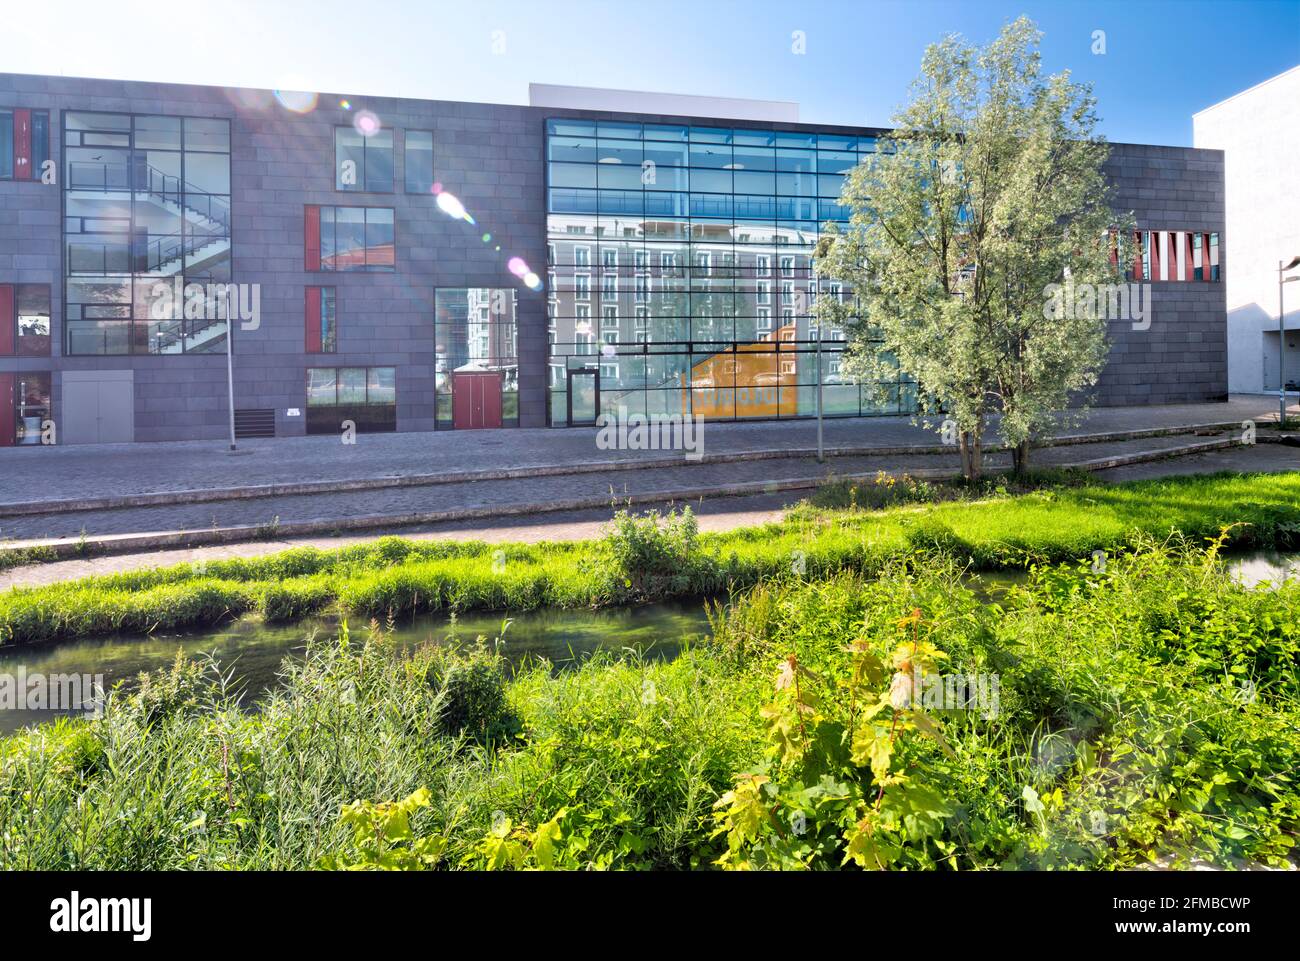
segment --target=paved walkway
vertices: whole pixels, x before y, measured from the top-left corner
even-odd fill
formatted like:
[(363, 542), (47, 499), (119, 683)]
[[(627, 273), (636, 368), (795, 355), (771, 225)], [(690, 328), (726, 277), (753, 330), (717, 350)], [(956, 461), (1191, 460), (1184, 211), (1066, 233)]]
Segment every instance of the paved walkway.
[[(170, 505), (0, 517), (0, 542), (176, 531), (192, 532), (235, 527), (265, 527), (267, 535), (274, 536), (274, 526), (326, 522), (342, 533), (372, 517), (399, 518), (436, 513), (462, 515), (467, 511), (505, 515), (546, 505), (584, 507), (631, 496), (639, 500), (659, 494), (689, 498), (696, 491), (714, 491), (746, 484), (774, 492), (796, 483), (806, 488), (816, 481), (836, 476), (908, 471), (931, 477), (955, 476), (961, 468), (956, 454), (841, 456), (819, 465), (813, 458), (776, 459), (467, 482)], [(1213, 439), (1181, 435), (1118, 442), (1045, 448), (1035, 452), (1036, 465), (1057, 466), (1145, 451), (1171, 449)], [(989, 470), (1010, 467), (1008, 453), (987, 454), (986, 465)]]
[[(471, 520), (369, 531), (354, 535), (275, 539), (174, 550), (157, 550), (25, 566), (0, 573), (0, 590), (16, 586), (33, 586), (94, 575), (181, 563), (232, 557), (260, 556), (299, 546), (336, 548), (390, 534), (421, 540), (481, 540), (491, 542), (534, 542), (585, 539), (599, 536), (613, 510), (602, 508)], [(1224, 470), (1272, 472), (1300, 470), (1300, 450), (1271, 443), (1151, 462), (1103, 471), (1094, 476), (1106, 481), (1135, 480), (1191, 473), (1209, 473)], [(739, 497), (727, 497), (691, 502), (703, 531), (720, 531), (780, 520), (787, 508), (808, 496), (806, 489)]]
[[(259, 485), (349, 480), (496, 469), (501, 470), (591, 463), (663, 459), (664, 451), (598, 451), (595, 429), (519, 429), (359, 435), (355, 445), (343, 445), (336, 436), (321, 436), (240, 441), (240, 450), (230, 453), (222, 441), (0, 449), (0, 505), (37, 501), (67, 500)], [(1104, 408), (1089, 412), (1083, 424), (1065, 433), (1094, 433), (1240, 421), (1276, 411), (1275, 402), (1264, 396), (1235, 396), (1227, 403), (1150, 407)], [(811, 420), (706, 425), (703, 448), (707, 455), (816, 448), (816, 424)], [(824, 430), (827, 447), (935, 445), (938, 437), (904, 417), (827, 419)]]

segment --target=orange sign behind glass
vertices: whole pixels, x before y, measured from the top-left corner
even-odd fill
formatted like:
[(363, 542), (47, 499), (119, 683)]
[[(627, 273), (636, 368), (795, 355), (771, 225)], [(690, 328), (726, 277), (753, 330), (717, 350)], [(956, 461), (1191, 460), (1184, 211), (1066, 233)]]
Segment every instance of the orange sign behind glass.
[(716, 354), (692, 366), (690, 387), (683, 382), (683, 409), (703, 418), (777, 417), (781, 412), (790, 417), (797, 410), (797, 367), (794, 354), (777, 354), (776, 341), (793, 339), (795, 326), (791, 325), (764, 336), (762, 341), (737, 345), (735, 351)]

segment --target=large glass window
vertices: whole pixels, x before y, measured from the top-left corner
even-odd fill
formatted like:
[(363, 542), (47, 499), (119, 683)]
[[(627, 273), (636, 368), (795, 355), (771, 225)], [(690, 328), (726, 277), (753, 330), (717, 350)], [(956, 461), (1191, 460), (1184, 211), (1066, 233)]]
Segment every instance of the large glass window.
[(230, 132), (228, 120), (67, 111), (63, 123), (65, 220), (64, 337), (68, 355), (223, 353), (227, 334), (225, 285), (231, 280)]
[[(568, 386), (574, 370), (597, 373), (602, 413), (691, 414), (724, 419), (812, 416), (820, 393), (825, 412), (844, 415), (897, 413), (912, 410), (912, 393), (906, 383), (858, 384), (841, 377), (842, 331), (817, 331), (811, 309), (819, 290), (811, 265), (822, 222), (848, 220), (849, 210), (838, 203), (845, 175), (875, 151), (875, 137), (856, 134), (776, 131), (555, 119), (548, 122), (548, 317), (551, 424), (566, 424)], [(833, 296), (851, 300), (852, 292), (837, 286)], [(599, 282), (592, 280), (593, 263), (601, 266)], [(822, 340), (819, 385), (818, 337)], [(591, 384), (587, 374), (574, 383)]]
[(38, 357), (51, 355), (51, 287), (43, 284), (0, 284), (0, 356)]
[(389, 129), (381, 129), (365, 135), (352, 126), (335, 127), (335, 165), (336, 189), (343, 191), (392, 193), (393, 189), (393, 132)]
[(313, 367), (306, 370), (307, 418), (308, 434), (341, 433), (346, 422), (351, 421), (358, 433), (396, 431), (396, 396), (395, 367)]
[(405, 145), (404, 162), (406, 191), (414, 193), (431, 193), (434, 180), (433, 132), (412, 130), (405, 133)]
[(395, 269), (394, 208), (323, 206), (311, 210), (318, 210), (318, 223), (319, 263), (317, 269), (324, 271), (391, 271)]
[(437, 404), (437, 427), (452, 427), (454, 374), (458, 372), (497, 372), (500, 377), (502, 397), (502, 426), (518, 426), (517, 297), (512, 288), (438, 288), (435, 292), (435, 361)]

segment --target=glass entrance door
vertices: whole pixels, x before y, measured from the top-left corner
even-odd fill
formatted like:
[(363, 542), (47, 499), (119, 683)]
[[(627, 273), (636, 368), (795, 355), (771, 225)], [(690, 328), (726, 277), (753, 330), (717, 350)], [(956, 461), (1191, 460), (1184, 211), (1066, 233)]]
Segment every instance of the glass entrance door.
[(573, 426), (595, 426), (599, 411), (599, 372), (596, 368), (568, 370), (568, 425)]

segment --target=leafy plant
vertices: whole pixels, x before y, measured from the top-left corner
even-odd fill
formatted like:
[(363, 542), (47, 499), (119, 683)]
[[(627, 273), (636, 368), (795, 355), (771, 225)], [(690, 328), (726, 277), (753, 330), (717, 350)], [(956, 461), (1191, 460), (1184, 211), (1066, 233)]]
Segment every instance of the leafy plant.
[(916, 705), (920, 692), (914, 687), (947, 656), (919, 636), (921, 613), (917, 609), (897, 622), (901, 631), (911, 627), (912, 638), (897, 644), (886, 658), (878, 655), (865, 635), (851, 643), (845, 674), (831, 679), (804, 667), (793, 653), (780, 662), (773, 701), (762, 711), (769, 739), (768, 765), (745, 774), (716, 803), (717, 834), (726, 836), (728, 849), (716, 862), (727, 868), (824, 868), (852, 862), (863, 868), (882, 869), (902, 863), (926, 867), (951, 850), (942, 837), (946, 821), (955, 811), (954, 805), (921, 778), (908, 772), (905, 748), (914, 737), (928, 738), (950, 757), (952, 753), (936, 722)]
[(353, 829), (351, 851), (343, 855), (332, 854), (322, 857), (320, 867), (329, 870), (424, 870), (437, 865), (446, 847), (446, 839), (442, 837), (415, 837), (410, 821), (418, 811), (430, 805), (430, 791), (422, 787), (401, 801), (387, 802), (356, 801), (343, 807), (340, 821)]

